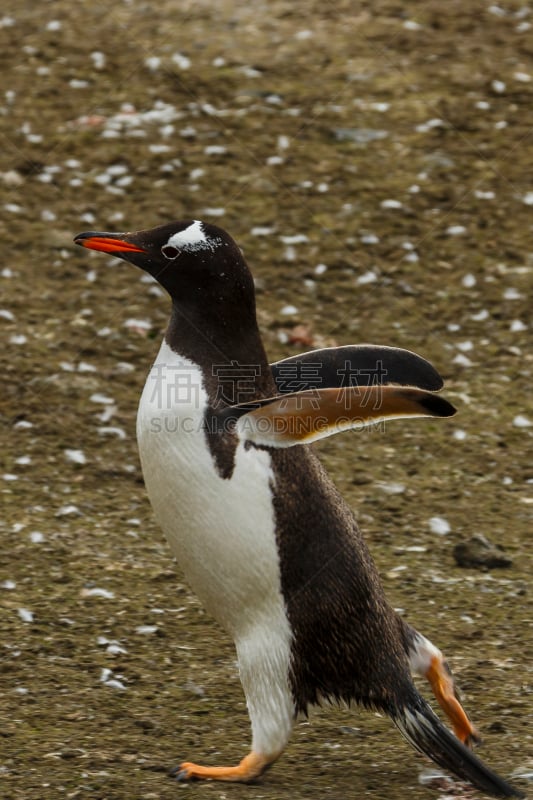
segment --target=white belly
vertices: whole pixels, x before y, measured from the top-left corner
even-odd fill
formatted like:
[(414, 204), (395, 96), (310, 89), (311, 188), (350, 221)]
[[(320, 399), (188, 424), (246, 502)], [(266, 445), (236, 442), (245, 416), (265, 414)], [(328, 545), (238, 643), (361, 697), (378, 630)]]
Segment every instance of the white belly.
[(271, 488), (273, 480), (269, 453), (238, 445), (234, 472), (230, 480), (220, 477), (208, 447), (202, 424), (207, 398), (199, 368), (192, 362), (179, 356), (164, 342), (147, 380), (140, 402), (137, 423), (137, 433), (145, 484), (157, 519), (190, 584), (210, 613), (235, 637), (243, 635), (248, 625), (264, 615), (270, 618), (285, 614), (281, 592)]
[(142, 393), (137, 420), (137, 434), (145, 483), (157, 519), (191, 586), (207, 609), (234, 638), (253, 731), (252, 748), (257, 753), (277, 754), (287, 741), (292, 725), (294, 709), (289, 680), (292, 635), (282, 595), (272, 496), (273, 476), (268, 452), (238, 445), (233, 473), (230, 479), (220, 477), (210, 452), (202, 425), (207, 399), (200, 369), (193, 363), (179, 356), (164, 341)]

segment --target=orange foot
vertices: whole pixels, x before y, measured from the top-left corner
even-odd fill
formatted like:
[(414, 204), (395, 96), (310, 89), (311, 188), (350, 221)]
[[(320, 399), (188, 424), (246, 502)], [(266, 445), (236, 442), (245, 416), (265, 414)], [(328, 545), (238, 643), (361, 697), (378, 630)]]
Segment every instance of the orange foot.
[(214, 780), (236, 782), (249, 782), (261, 775), (273, 762), (275, 758), (270, 758), (251, 752), (237, 766), (229, 767), (207, 767), (188, 762), (184, 762), (170, 771), (169, 775), (179, 781), (204, 780)]
[(474, 744), (481, 741), (479, 735), (466, 714), (459, 701), (451, 672), (446, 662), (441, 658), (434, 656), (426, 673), (427, 678), (438, 702), (451, 721), (456, 736), (466, 745), (470, 747)]

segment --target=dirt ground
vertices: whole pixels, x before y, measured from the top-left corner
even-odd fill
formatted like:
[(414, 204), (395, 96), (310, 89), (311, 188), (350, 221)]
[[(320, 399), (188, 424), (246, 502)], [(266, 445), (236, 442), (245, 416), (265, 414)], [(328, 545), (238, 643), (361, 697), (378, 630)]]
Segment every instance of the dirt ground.
[[(366, 341), (408, 347), (432, 360), (446, 378), (446, 396), (460, 408), (454, 420), (397, 423), (380, 430), (334, 437), (317, 448), (360, 520), (394, 605), (447, 652), (484, 743), (480, 756), (525, 789), (533, 773), (530, 670), (533, 659), (529, 531), (532, 482), (531, 332), (533, 71), (530, 58), (533, 10), (522, 0), (332, 2), (223, 0), (88, 2), (6, 0), (0, 18), (2, 93), (0, 97), (1, 277), (3, 463), (0, 568), (0, 796), (6, 800), (85, 798), (100, 800), (371, 798), (393, 800), (476, 796), (471, 790), (427, 773), (431, 765), (411, 750), (388, 721), (368, 712), (322, 709), (298, 725), (285, 755), (257, 786), (177, 785), (165, 772), (183, 758), (225, 763), (242, 757), (249, 743), (248, 721), (230, 640), (206, 615), (185, 584), (152, 517), (143, 486), (135, 443), (135, 406), (168, 315), (168, 299), (125, 263), (73, 247), (72, 236), (83, 230), (132, 230), (183, 217), (206, 219), (227, 228), (242, 246), (257, 279), (260, 323), (271, 360), (314, 345)], [(503, 547), (513, 563), (506, 569), (459, 568), (452, 548), (476, 532)]]

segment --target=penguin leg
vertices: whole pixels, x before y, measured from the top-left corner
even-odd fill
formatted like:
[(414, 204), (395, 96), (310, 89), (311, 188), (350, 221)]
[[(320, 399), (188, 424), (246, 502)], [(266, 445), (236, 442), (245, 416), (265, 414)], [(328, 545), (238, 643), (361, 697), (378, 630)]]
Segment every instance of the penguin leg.
[(250, 782), (261, 775), (275, 759), (268, 761), (263, 755), (252, 751), (235, 766), (202, 766), (192, 762), (184, 762), (170, 772), (170, 776), (181, 782), (196, 780), (214, 780), (232, 782)]
[(427, 679), (439, 704), (450, 720), (455, 734), (467, 746), (480, 742), (480, 738), (476, 730), (470, 721), (459, 700), (458, 692), (450, 668), (441, 651), (420, 633), (411, 627), (410, 630), (408, 655), (410, 667), (412, 672)]
[(239, 662), (240, 677), (246, 697), (252, 728), (252, 750), (236, 766), (220, 767), (201, 766), (191, 762), (184, 762), (170, 772), (171, 776), (180, 781), (199, 780), (214, 780), (234, 782), (250, 782), (257, 778), (269, 768), (282, 753), (287, 743), (293, 726), (295, 711), (289, 681), (290, 650), (286, 637), (281, 637), (279, 631), (271, 631), (271, 637), (262, 629), (236, 642)]

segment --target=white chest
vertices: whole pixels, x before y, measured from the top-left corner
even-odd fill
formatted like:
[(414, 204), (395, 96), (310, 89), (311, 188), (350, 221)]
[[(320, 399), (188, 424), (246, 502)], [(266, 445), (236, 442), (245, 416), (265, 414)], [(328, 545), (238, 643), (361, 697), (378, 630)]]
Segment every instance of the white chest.
[(210, 613), (235, 636), (241, 635), (250, 622), (263, 614), (272, 615), (274, 605), (281, 611), (282, 602), (272, 499), (273, 477), (269, 453), (238, 444), (234, 471), (230, 479), (223, 479), (219, 474), (208, 447), (203, 422), (207, 399), (199, 366), (175, 353), (164, 341), (146, 382), (138, 411), (137, 436), (146, 487), (157, 519), (190, 584)]

